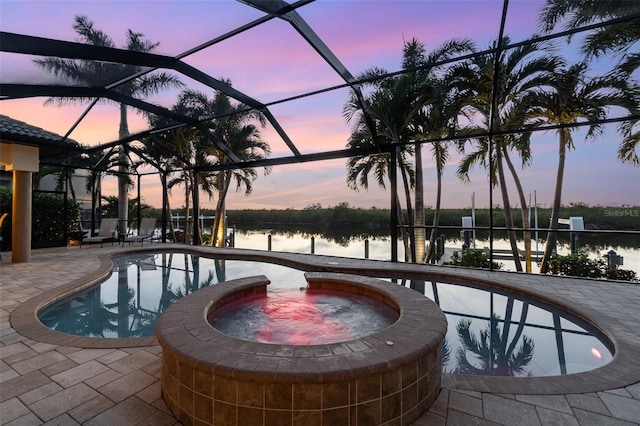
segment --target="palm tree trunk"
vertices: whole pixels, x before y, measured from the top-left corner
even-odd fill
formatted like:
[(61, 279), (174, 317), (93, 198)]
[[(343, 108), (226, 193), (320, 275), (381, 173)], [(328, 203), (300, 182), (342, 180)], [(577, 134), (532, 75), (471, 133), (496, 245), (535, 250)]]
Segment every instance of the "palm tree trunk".
[[(126, 234), (128, 223), (128, 182), (127, 175), (129, 168), (128, 158), (123, 145), (119, 148), (118, 159), (118, 220), (118, 233)], [(127, 116), (127, 106), (124, 104), (120, 104), (120, 117), (119, 138), (123, 139), (129, 135)]]
[(174, 224), (172, 218), (172, 213), (170, 205), (170, 199), (167, 195), (167, 211), (169, 218), (169, 229), (171, 241), (175, 242), (176, 241), (175, 230)]
[(224, 232), (225, 222), (225, 201), (232, 175), (231, 172), (225, 172), (221, 171), (218, 176), (219, 184), (218, 183), (219, 194), (214, 221), (214, 224), (212, 228), (211, 246), (224, 247), (225, 243), (225, 236)]
[[(426, 257), (426, 262), (430, 262), (434, 257), (434, 249), (435, 241), (437, 237), (437, 227), (439, 223), (441, 206), (442, 184), (442, 178), (443, 166), (440, 155), (437, 152), (435, 156), (436, 158), (437, 186), (436, 197), (436, 202), (435, 206), (431, 232), (430, 234), (428, 251)], [(439, 145), (435, 148), (439, 150)]]
[(407, 230), (403, 226), (404, 222), (404, 218), (402, 212), (402, 208), (399, 197), (396, 197), (395, 202), (397, 206), (397, 214), (398, 224), (402, 230), (402, 234), (403, 244), (405, 252), (405, 261), (408, 261), (408, 255), (410, 252), (410, 245), (409, 236)]
[(549, 267), (549, 263), (552, 253), (556, 247), (557, 239), (557, 233), (559, 218), (559, 211), (560, 211), (564, 169), (566, 153), (566, 148), (568, 140), (568, 133), (567, 129), (561, 129), (559, 133), (559, 159), (556, 179), (556, 183), (549, 230), (542, 261), (541, 262), (540, 273), (544, 274), (548, 273)]
[(504, 206), (504, 215), (512, 253), (516, 269), (518, 272), (522, 272), (522, 266), (520, 260), (520, 254), (517, 245), (517, 238), (515, 234), (509, 198), (502, 162), (502, 141), (498, 140), (498, 147), (496, 150), (496, 165), (500, 188)]
[(404, 163), (400, 160), (400, 156), (398, 156), (400, 165), (400, 169), (405, 193), (407, 210), (407, 220), (410, 251), (405, 253), (405, 260), (408, 262), (414, 262), (416, 258), (415, 256), (416, 252), (415, 247), (415, 231), (413, 219), (413, 210), (411, 200), (410, 185), (408, 179), (406, 170), (404, 167)]
[(415, 196), (415, 242), (416, 246), (415, 251), (415, 263), (425, 263), (425, 236), (426, 232), (425, 225), (424, 196), (424, 189), (422, 165), (422, 158), (421, 151), (423, 146), (419, 143), (415, 143), (415, 165), (416, 173)]
[(504, 157), (512, 175), (518, 194), (520, 200), (522, 221), (523, 233), (525, 252), (525, 269), (527, 273), (532, 273), (531, 233), (529, 229), (529, 224), (527, 207), (527, 203), (523, 188), (514, 166), (508, 154), (507, 150), (503, 148)]
[[(192, 178), (192, 183), (191, 187), (192, 193), (193, 215), (194, 218), (192, 223), (193, 237), (193, 241), (194, 245), (202, 245), (202, 232), (201, 227), (195, 225), (199, 225), (199, 214), (200, 210), (196, 208), (196, 203), (198, 202), (199, 196), (198, 174), (193, 170), (191, 174)], [(198, 232), (195, 230), (198, 229)]]
[(190, 234), (190, 223), (189, 219), (190, 211), (190, 174), (185, 170), (185, 180), (184, 178), (185, 186), (185, 206), (184, 229), (184, 243), (188, 243)]

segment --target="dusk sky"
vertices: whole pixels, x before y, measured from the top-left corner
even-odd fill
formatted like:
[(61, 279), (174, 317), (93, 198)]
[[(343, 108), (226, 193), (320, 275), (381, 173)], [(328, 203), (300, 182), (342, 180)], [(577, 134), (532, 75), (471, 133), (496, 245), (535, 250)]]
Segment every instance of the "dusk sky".
[[(403, 40), (418, 39), (430, 50), (453, 38), (471, 38), (481, 50), (497, 37), (503, 1), (481, 0), (466, 1), (422, 0), (318, 0), (297, 10), (354, 76), (374, 66), (393, 71), (400, 69)], [(72, 27), (75, 15), (86, 15), (101, 30), (110, 35), (118, 47), (124, 47), (127, 28), (142, 33), (146, 39), (160, 43), (155, 53), (175, 56), (262, 16), (262, 12), (236, 1), (16, 1), (0, 0), (0, 25), (2, 31), (72, 41), (78, 40)], [(187, 57), (183, 60), (216, 78), (230, 79), (235, 88), (265, 104), (343, 83), (339, 77), (286, 21), (274, 19), (266, 23)], [(227, 209), (256, 208), (301, 208), (318, 203), (326, 207), (347, 201), (351, 206), (388, 208), (389, 194), (372, 185), (368, 191), (355, 192), (346, 187), (345, 159), (275, 167), (266, 178), (261, 171), (250, 196), (229, 191)], [(574, 132), (575, 149), (568, 153), (562, 201), (616, 206), (640, 204), (640, 169), (621, 164), (615, 156), (619, 138), (612, 124), (597, 141), (584, 141), (584, 131)], [(347, 89), (340, 89), (268, 107), (303, 154), (344, 148), (351, 130), (341, 114), (348, 97)], [(44, 98), (0, 101), (0, 113), (62, 135), (68, 131), (87, 105), (44, 106)], [(557, 136), (552, 131), (533, 136), (533, 164), (520, 173), (527, 193), (536, 193), (540, 205), (551, 205), (557, 160)], [(452, 153), (444, 178), (443, 207), (471, 207), (471, 195), (475, 193), (477, 207), (488, 207), (488, 189), (485, 171), (475, 170), (471, 184), (462, 184), (454, 174), (461, 155)], [(92, 110), (70, 137), (86, 146), (118, 140), (118, 105), (102, 104)], [(0, 78), (3, 83), (48, 83), (56, 80), (33, 63), (34, 57), (4, 53), (0, 53)], [(537, 21), (543, 0), (511, 0), (505, 32), (514, 42), (526, 39), (537, 31)], [(427, 206), (435, 203), (435, 171), (429, 150), (425, 145), (423, 153)], [(159, 180), (156, 175), (143, 178), (142, 189), (144, 202), (160, 206)], [(289, 156), (291, 151), (268, 125), (261, 133), (272, 149), (272, 157)], [(577, 38), (569, 46), (559, 41), (558, 50), (570, 64), (579, 60)], [(170, 108), (175, 102), (178, 90), (161, 93), (146, 100)], [(148, 129), (148, 123), (133, 111), (129, 112), (129, 126), (132, 133)], [(606, 59), (592, 63), (593, 75), (605, 72), (616, 59)], [(183, 84), (214, 96), (210, 89), (181, 76)], [(180, 189), (173, 189), (172, 207), (182, 206), (183, 199)], [(103, 192), (109, 196), (117, 193), (114, 180), (106, 180)], [(215, 201), (201, 198), (201, 207), (214, 208)], [(497, 190), (493, 202), (501, 204)]]

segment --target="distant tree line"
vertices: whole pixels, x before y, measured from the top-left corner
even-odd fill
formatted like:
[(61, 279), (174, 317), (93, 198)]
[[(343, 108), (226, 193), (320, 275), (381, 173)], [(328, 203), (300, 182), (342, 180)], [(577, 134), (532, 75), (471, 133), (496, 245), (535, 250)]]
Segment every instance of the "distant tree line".
[[(293, 227), (299, 224), (308, 225), (362, 225), (372, 229), (379, 229), (389, 232), (389, 221), (390, 209), (374, 208), (367, 209), (352, 207), (347, 203), (343, 202), (334, 207), (311, 206), (303, 209), (257, 209), (227, 210), (229, 223), (242, 226), (249, 225), (269, 226), (274, 225), (287, 225)], [(561, 206), (560, 215), (561, 219), (575, 216), (583, 217), (586, 229), (619, 230), (640, 230), (640, 206), (611, 207), (603, 206), (590, 206), (579, 202)], [(471, 216), (471, 208), (440, 209), (440, 226), (453, 227), (461, 227), (461, 217)], [(489, 209), (475, 209), (476, 227), (489, 227)], [(551, 217), (551, 208), (547, 207), (543, 208), (538, 207), (538, 222), (540, 228), (547, 228)], [(495, 215), (494, 222), (494, 227), (506, 227), (504, 217), (500, 215), (502, 208), (494, 208)], [(434, 208), (426, 208), (424, 213), (427, 220), (432, 219), (435, 213)], [(523, 227), (519, 217), (514, 219), (514, 226)], [(203, 214), (213, 213), (213, 211), (203, 210)], [(533, 226), (533, 209), (531, 221)], [(402, 214), (406, 215), (406, 209)]]

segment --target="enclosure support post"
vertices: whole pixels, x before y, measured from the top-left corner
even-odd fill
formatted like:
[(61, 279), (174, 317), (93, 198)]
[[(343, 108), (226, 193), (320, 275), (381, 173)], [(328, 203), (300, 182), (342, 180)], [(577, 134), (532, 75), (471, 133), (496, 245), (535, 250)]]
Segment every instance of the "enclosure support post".
[(161, 172), (162, 194), (162, 216), (161, 221), (162, 223), (161, 228), (162, 232), (161, 241), (166, 244), (167, 228), (167, 207), (168, 203), (167, 192), (167, 175), (165, 172)]
[(141, 216), (141, 187), (140, 189), (141, 181), (141, 176), (139, 173), (137, 176), (137, 225), (136, 227), (139, 233), (140, 230)]
[(201, 236), (199, 218), (200, 214), (199, 205), (199, 191), (198, 182), (199, 174), (197, 170), (194, 170), (194, 183), (192, 191), (193, 193), (192, 197), (193, 201), (193, 234), (192, 245), (201, 245), (200, 236)]
[(397, 201), (397, 147), (393, 147), (390, 151), (391, 156), (390, 160), (389, 171), (391, 191), (390, 222), (391, 244), (391, 262), (398, 262), (398, 215), (396, 199)]

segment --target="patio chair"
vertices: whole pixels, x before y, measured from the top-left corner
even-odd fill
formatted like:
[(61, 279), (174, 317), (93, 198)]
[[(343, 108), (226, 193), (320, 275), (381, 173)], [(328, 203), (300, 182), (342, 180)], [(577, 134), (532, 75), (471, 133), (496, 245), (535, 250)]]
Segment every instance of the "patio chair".
[(124, 248), (124, 243), (128, 241), (129, 245), (133, 242), (140, 242), (142, 247), (145, 239), (149, 239), (150, 241), (154, 234), (157, 220), (156, 218), (142, 218), (140, 224), (137, 235), (128, 236), (123, 239), (122, 245)]
[(81, 240), (80, 247), (84, 244), (100, 243), (102, 248), (104, 242), (113, 242), (116, 238), (116, 230), (118, 222), (118, 218), (103, 218), (101, 222), (98, 234), (99, 235), (86, 237)]

